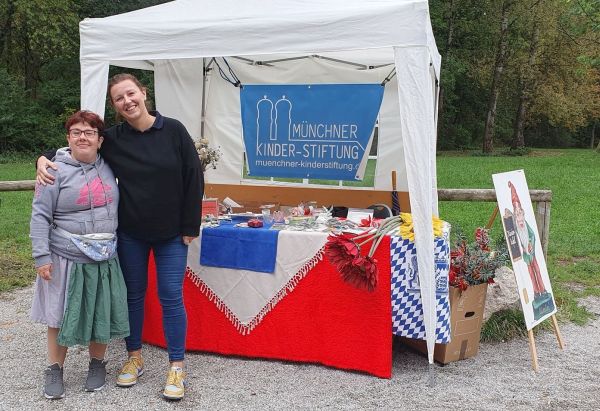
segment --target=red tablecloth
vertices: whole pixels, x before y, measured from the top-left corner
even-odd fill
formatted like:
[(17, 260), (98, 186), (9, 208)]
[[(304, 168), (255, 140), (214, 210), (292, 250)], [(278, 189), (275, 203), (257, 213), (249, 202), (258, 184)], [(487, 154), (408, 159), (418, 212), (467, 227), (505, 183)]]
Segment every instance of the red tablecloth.
[[(326, 259), (317, 264), (289, 295), (280, 302), (274, 308), (250, 334), (242, 335), (216, 306), (199, 289), (188, 277), (184, 284), (184, 299), (188, 316), (187, 349), (250, 357), (257, 357), (317, 363), (338, 368), (362, 371), (384, 378), (391, 378), (392, 351), (389, 238), (384, 238), (375, 255), (378, 262), (379, 284), (374, 292), (359, 290), (343, 282), (337, 272)], [(157, 295), (154, 263), (151, 256), (143, 338), (145, 342), (164, 347), (161, 310)]]

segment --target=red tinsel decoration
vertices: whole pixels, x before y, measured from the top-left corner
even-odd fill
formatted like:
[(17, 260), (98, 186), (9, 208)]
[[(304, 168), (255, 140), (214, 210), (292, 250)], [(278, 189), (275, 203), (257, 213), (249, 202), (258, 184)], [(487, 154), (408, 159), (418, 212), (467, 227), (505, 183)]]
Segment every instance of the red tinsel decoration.
[(483, 251), (490, 251), (490, 245), (489, 230), (482, 227), (480, 227), (475, 230), (475, 238), (476, 242)]

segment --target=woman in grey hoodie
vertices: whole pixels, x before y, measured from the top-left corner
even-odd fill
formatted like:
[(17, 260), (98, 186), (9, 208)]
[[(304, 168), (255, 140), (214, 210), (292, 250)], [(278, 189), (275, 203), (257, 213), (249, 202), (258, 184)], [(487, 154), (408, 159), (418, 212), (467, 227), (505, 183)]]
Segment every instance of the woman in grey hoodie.
[(104, 356), (108, 341), (112, 338), (122, 338), (130, 334), (127, 316), (126, 288), (115, 250), (108, 251), (101, 262), (91, 258), (76, 245), (73, 236), (99, 233), (116, 234), (119, 193), (113, 173), (97, 152), (103, 141), (101, 134), (105, 124), (97, 114), (87, 111), (79, 111), (71, 116), (66, 123), (68, 147), (58, 149), (55, 161), (58, 166), (56, 171), (52, 170), (57, 182), (52, 185), (37, 184), (33, 200), (30, 233), (37, 276), (31, 314), (32, 320), (48, 325), (48, 365), (45, 371), (44, 396), (53, 399), (64, 397), (63, 368), (68, 346), (77, 344), (89, 346), (90, 360), (85, 391), (96, 391), (104, 387), (106, 374)]

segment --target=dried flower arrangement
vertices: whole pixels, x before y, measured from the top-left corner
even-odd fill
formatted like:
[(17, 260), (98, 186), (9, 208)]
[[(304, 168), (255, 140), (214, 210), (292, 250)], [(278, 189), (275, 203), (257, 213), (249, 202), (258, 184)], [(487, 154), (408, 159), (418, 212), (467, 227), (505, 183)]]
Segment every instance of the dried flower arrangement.
[(467, 237), (460, 232), (457, 233), (457, 239), (451, 252), (451, 259), (449, 275), (449, 281), (450, 285), (464, 291), (471, 285), (475, 285), (494, 282), (495, 272), (497, 269), (507, 264), (509, 260), (508, 252), (505, 241), (497, 241), (492, 243), (489, 236), (489, 230), (481, 227), (475, 230), (475, 241), (469, 243)]
[(222, 154), (219, 148), (213, 148), (209, 147), (209, 143), (208, 139), (204, 138), (200, 138), (195, 144), (196, 150), (199, 156), (203, 172), (206, 171), (207, 167), (210, 166), (215, 169), (218, 162), (222, 155)]

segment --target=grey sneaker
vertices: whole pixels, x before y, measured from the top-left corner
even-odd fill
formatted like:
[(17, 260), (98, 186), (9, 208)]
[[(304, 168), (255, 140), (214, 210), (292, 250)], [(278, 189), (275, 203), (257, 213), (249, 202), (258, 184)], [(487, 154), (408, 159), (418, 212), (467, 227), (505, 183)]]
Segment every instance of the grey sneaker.
[(63, 368), (57, 363), (55, 363), (49, 366), (48, 366), (44, 373), (45, 375), (44, 396), (48, 399), (60, 399), (64, 397)]
[(100, 390), (104, 387), (106, 379), (106, 366), (107, 362), (103, 360), (92, 358), (89, 364), (88, 373), (85, 385), (85, 391), (91, 392)]

